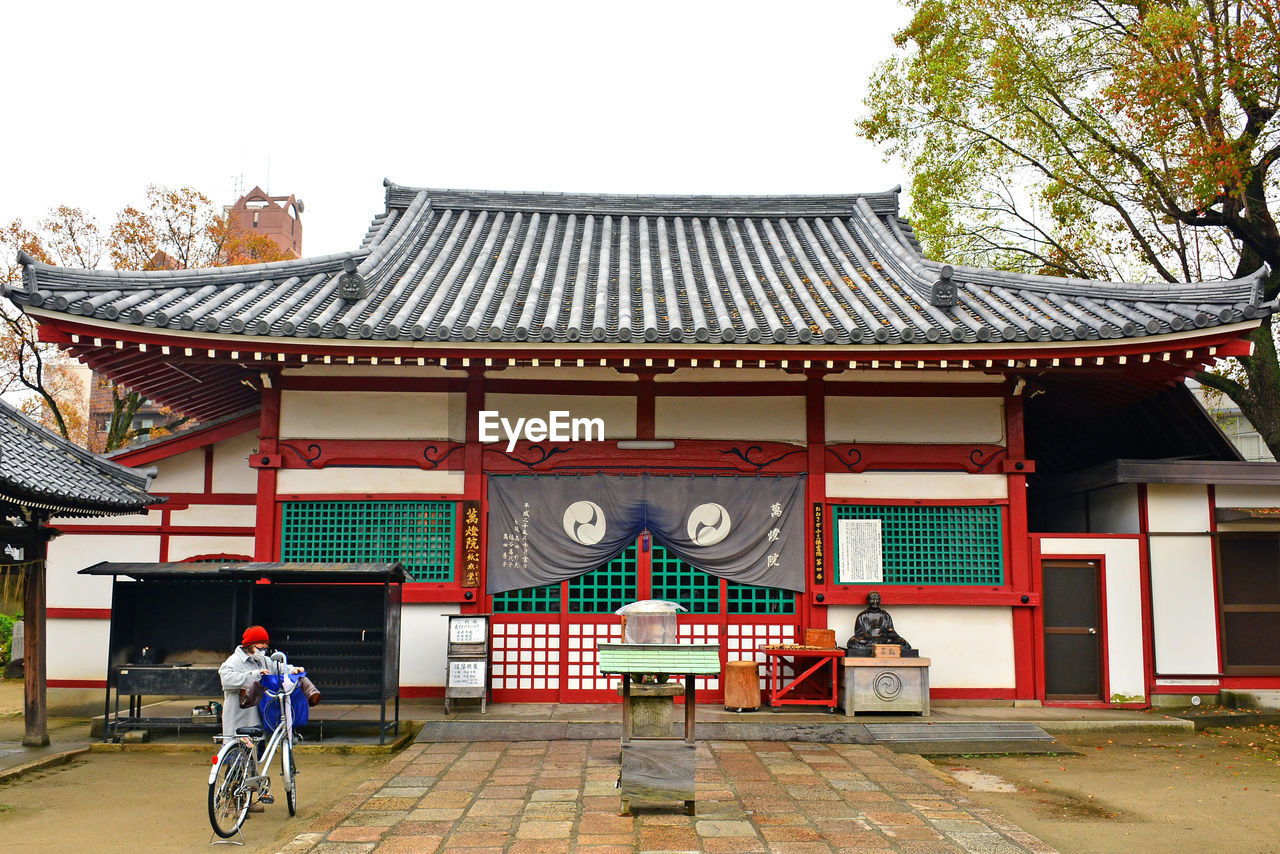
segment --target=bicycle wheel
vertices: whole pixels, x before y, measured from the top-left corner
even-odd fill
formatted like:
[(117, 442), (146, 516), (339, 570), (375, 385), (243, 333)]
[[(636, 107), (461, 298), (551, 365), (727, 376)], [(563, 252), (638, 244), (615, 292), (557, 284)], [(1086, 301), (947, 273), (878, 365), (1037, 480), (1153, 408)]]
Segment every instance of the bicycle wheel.
[(238, 742), (223, 756), (214, 780), (209, 786), (208, 801), (209, 818), (215, 834), (223, 838), (229, 838), (236, 834), (247, 816), (251, 794), (243, 785), (247, 777), (251, 776), (251, 761), (246, 748)]
[(292, 745), (287, 745), (282, 758), (282, 762), (287, 770), (285, 777), (286, 800), (289, 816), (295, 816), (297, 809), (297, 788), (296, 779), (297, 773), (294, 752)]

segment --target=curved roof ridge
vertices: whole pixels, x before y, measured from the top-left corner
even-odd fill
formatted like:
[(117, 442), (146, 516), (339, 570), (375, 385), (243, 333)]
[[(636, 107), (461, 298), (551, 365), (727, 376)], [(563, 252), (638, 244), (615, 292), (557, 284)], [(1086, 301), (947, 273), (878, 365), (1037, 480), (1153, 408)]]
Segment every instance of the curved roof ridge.
[(1270, 303), (1262, 302), (1262, 287), (1272, 271), (1266, 263), (1253, 272), (1241, 277), (1197, 282), (1123, 282), (999, 271), (944, 263), (929, 259), (903, 243), (869, 206), (858, 218), (863, 227), (878, 237), (899, 268), (900, 274), (907, 274), (921, 287), (930, 285), (939, 278), (943, 267), (951, 266), (953, 280), (989, 286), (1096, 299), (1151, 300), (1166, 302), (1191, 301), (1208, 304), (1234, 304), (1242, 302), (1254, 305), (1280, 304), (1280, 298)]
[[(34, 294), (41, 281), (52, 283), (72, 283), (89, 290), (120, 290), (141, 289), (190, 283), (202, 285), (270, 278), (280, 275), (306, 277), (318, 272), (340, 269), (342, 262), (349, 259), (362, 260), (371, 254), (368, 248), (318, 256), (252, 264), (175, 270), (136, 271), (85, 269), (52, 265), (37, 260), (23, 251), (19, 251), (17, 261), (23, 268), (22, 288)], [(3, 292), (7, 296), (20, 286), (4, 283)]]
[(492, 208), (513, 211), (518, 210), (592, 213), (596, 214), (715, 215), (737, 214), (755, 216), (779, 215), (796, 216), (811, 214), (843, 214), (851, 210), (858, 199), (866, 199), (878, 213), (897, 213), (900, 186), (874, 193), (753, 195), (580, 193), (551, 191), (503, 191), (449, 188), (428, 188), (397, 184), (385, 181), (388, 208), (405, 206), (420, 193), (427, 192), (434, 207)]

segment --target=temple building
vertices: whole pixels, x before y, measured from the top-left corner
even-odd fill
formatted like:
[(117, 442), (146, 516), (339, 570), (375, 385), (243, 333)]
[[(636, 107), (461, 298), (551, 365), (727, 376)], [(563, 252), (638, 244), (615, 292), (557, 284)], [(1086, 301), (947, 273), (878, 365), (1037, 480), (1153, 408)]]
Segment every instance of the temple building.
[[(145, 517), (67, 523), (49, 556), (49, 686), (98, 689), (106, 679), (109, 582), (76, 573), (95, 561), (397, 561), (405, 565), (399, 696), (440, 696), (445, 679), (446, 613), (491, 613), (494, 701), (606, 702), (618, 697), (596, 666), (596, 642), (619, 637), (618, 606), (648, 598), (681, 602), (680, 640), (720, 642), (724, 660), (755, 659), (762, 644), (800, 643), (806, 628), (832, 628), (842, 643), (874, 589), (901, 633), (930, 660), (933, 699), (1138, 706), (1279, 689), (1280, 463), (1245, 463), (1184, 387), (1185, 377), (1220, 358), (1250, 352), (1249, 334), (1278, 306), (1262, 297), (1267, 268), (1240, 279), (1186, 285), (1087, 281), (948, 266), (924, 258), (894, 192), (774, 197), (630, 196), (435, 190), (387, 183), (385, 206), (351, 252), (243, 267), (134, 273), (57, 269), (23, 256), (24, 280), (5, 294), (39, 322), (42, 335), (107, 377), (201, 421), (201, 428), (134, 447), (112, 459), (160, 471), (150, 491), (168, 500)], [(698, 681), (708, 703), (723, 698), (718, 678)]]

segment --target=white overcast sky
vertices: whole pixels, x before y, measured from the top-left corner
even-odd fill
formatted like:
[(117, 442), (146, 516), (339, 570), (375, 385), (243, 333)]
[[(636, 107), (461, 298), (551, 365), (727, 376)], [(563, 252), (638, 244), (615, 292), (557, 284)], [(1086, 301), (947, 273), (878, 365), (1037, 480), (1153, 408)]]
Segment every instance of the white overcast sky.
[(276, 3), (19, 2), (0, 7), (0, 62), (7, 116), (0, 173), (0, 224), (19, 216), (31, 224), (55, 204), (79, 205), (95, 215), (105, 232), (119, 207), (141, 203), (147, 184), (192, 185), (223, 205), (253, 185), (304, 199), (304, 255), (355, 249), (371, 217), (383, 208), (383, 177), (413, 186), (578, 192), (756, 194), (875, 192), (909, 180), (854, 130), (874, 65), (895, 51), (891, 35), (908, 17), (894, 2), (718, 2), (560, 2)]

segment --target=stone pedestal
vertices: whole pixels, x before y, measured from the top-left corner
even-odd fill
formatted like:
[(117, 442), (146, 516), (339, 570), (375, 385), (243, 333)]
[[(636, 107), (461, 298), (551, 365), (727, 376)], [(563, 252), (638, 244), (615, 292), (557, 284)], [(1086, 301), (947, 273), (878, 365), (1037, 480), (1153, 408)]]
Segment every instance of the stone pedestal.
[(859, 712), (883, 712), (916, 713), (929, 717), (929, 658), (844, 658), (842, 664), (843, 702), (846, 716), (853, 716)]
[[(678, 682), (658, 683), (633, 683), (630, 687), (630, 717), (632, 730), (631, 735), (635, 737), (668, 738), (672, 737), (674, 697), (684, 695), (684, 686)], [(621, 686), (617, 689), (621, 696)]]

